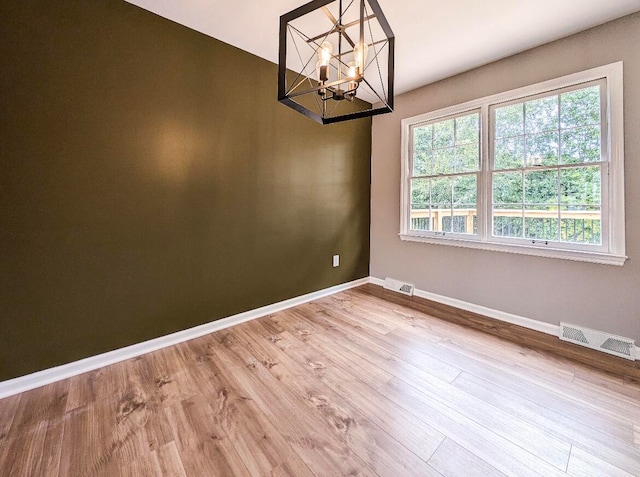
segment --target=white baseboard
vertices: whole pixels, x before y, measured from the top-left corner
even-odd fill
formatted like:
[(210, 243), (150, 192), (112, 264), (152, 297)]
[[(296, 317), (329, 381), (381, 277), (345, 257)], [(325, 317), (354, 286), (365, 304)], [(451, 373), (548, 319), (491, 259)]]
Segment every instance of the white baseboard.
[[(183, 342), (242, 323), (306, 303), (324, 297), (369, 283), (384, 287), (384, 280), (373, 277), (367, 277), (342, 284), (224, 318), (192, 328), (116, 350), (9, 380), (0, 382), (0, 399), (36, 388), (135, 357)], [(485, 307), (453, 298), (415, 289), (414, 294), (419, 297), (527, 328), (555, 336), (559, 335), (559, 326)], [(640, 347), (636, 345), (636, 356), (640, 356)]]
[(245, 322), (290, 308), (358, 286), (368, 283), (370, 278), (367, 277), (314, 292), (221, 319), (185, 330), (109, 352), (5, 381), (0, 382), (0, 399), (36, 388), (119, 362), (186, 341)]
[[(444, 296), (417, 289), (414, 290), (414, 295), (419, 297), (475, 313), (509, 323), (548, 334), (558, 336), (559, 330), (559, 325), (550, 324), (521, 316), (508, 313), (457, 299)], [(371, 277), (371, 283), (382, 286), (384, 286), (384, 280), (377, 278)]]
[[(414, 291), (414, 295), (419, 297), (475, 313), (505, 322), (558, 337), (561, 326), (547, 323), (521, 316), (508, 313), (457, 299), (444, 296), (421, 290), (416, 288)], [(385, 280), (373, 277), (370, 277), (370, 283), (384, 287)], [(635, 345), (635, 356), (640, 356), (640, 347)]]

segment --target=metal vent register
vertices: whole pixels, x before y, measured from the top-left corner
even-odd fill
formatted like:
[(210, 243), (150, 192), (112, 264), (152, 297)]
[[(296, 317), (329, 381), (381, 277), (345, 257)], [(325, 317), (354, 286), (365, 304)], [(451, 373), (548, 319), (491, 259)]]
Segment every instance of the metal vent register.
[(628, 338), (616, 336), (611, 334), (574, 325), (561, 322), (560, 326), (559, 339), (566, 341), (571, 342), (593, 349), (617, 356), (632, 360), (636, 360), (635, 345), (635, 341)]
[(404, 282), (390, 278), (386, 278), (384, 284), (384, 288), (390, 290), (398, 292), (407, 295), (411, 296), (414, 294), (414, 290), (415, 286), (412, 284)]

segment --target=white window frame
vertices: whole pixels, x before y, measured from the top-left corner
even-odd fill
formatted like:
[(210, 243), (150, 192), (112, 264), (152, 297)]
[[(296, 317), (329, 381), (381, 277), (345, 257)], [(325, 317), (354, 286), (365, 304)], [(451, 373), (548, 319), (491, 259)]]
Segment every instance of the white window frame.
[[(423, 177), (450, 177), (476, 175), (478, 183), (482, 178), (482, 169), (481, 165), (482, 155), (482, 135), (479, 133), (479, 160), (478, 169), (475, 171), (461, 172), (454, 172), (443, 174), (428, 175)], [(456, 238), (476, 240), (479, 234), (465, 234), (453, 232), (421, 231), (411, 230), (412, 233), (439, 236), (446, 236), (449, 238)], [(413, 167), (413, 128), (426, 125), (425, 121), (410, 125), (408, 133), (409, 135), (408, 145), (409, 149), (409, 162), (408, 169), (410, 176), (408, 179), (408, 183), (414, 178), (411, 174)], [(432, 124), (436, 122), (440, 119), (447, 120), (460, 118), (460, 117), (473, 114), (478, 114), (479, 118), (479, 128), (482, 129), (482, 112), (479, 108), (474, 109), (451, 115), (449, 115), (445, 118), (440, 118), (427, 122)]]
[[(619, 62), (467, 102), (401, 120), (402, 148), (400, 238), (407, 241), (454, 246), (570, 260), (622, 266), (627, 258), (625, 254), (624, 155), (623, 63)], [(603, 153), (608, 161), (608, 180), (602, 180), (602, 245), (566, 244), (559, 245), (536, 241), (500, 239), (491, 235), (492, 177), (490, 148), (491, 144), (491, 126), (490, 109), (502, 103), (521, 99), (599, 80), (606, 80), (603, 116), (605, 122), (602, 137)], [(410, 230), (412, 157), (411, 127), (470, 112), (480, 110), (480, 144), (481, 153), (477, 203), (477, 236)]]

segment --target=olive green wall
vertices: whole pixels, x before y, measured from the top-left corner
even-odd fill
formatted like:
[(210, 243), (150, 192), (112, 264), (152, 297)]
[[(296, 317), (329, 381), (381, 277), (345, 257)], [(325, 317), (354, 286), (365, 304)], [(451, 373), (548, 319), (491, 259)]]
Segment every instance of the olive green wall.
[[(0, 148), (0, 380), (80, 359), (368, 275), (371, 120), (361, 120), (323, 127), (277, 102), (276, 65), (117, 0), (69, 0), (50, 2), (23, 0), (1, 3)], [(342, 266), (332, 269), (331, 257), (339, 252)]]

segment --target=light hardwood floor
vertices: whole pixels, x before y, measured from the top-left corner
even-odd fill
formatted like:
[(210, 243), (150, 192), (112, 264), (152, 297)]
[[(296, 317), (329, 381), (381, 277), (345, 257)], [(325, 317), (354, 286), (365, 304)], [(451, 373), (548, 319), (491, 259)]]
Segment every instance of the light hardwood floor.
[[(371, 284), (0, 401), (0, 476), (317, 476), (546, 476), (640, 476), (640, 387), (634, 366), (628, 373), (617, 372), (628, 365), (616, 360), (607, 373), (546, 352), (542, 352), (460, 324), (466, 316), (423, 301), (398, 298)], [(450, 313), (451, 321), (431, 317)]]

